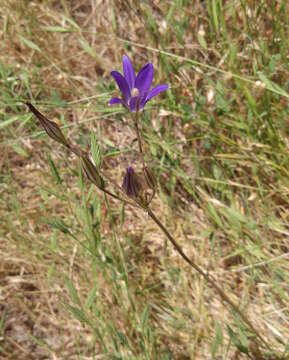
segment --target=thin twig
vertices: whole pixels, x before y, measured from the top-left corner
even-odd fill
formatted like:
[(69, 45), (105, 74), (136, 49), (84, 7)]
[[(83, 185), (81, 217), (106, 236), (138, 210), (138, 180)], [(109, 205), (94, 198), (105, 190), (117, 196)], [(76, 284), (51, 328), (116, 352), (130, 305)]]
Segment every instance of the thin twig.
[(143, 167), (144, 169), (145, 167), (144, 155), (143, 153), (141, 137), (140, 135), (138, 122), (139, 116), (139, 111), (136, 111), (135, 116), (136, 117), (133, 117), (134, 124), (136, 132), (137, 138), (139, 149), (139, 154), (140, 154)]

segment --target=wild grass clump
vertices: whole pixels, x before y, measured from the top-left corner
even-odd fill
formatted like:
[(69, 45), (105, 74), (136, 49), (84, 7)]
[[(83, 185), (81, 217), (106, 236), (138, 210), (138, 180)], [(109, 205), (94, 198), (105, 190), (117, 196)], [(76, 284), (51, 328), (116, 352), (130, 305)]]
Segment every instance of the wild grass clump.
[[(288, 111), (288, 2), (196, 2), (176, 1), (150, 5), (137, 2), (62, 2), (5, 2), (0, 10), (1, 47), (0, 66), (0, 136), (1, 146), (0, 225), (1, 283), (3, 290), (0, 300), (1, 355), (5, 358), (63, 358), (212, 359), (275, 359), (288, 357)], [(108, 107), (107, 102), (118, 93), (108, 73), (117, 66), (126, 52), (138, 67), (150, 60), (156, 68), (154, 84), (168, 82), (171, 90), (158, 100), (147, 104), (140, 120), (134, 121), (122, 107)], [(54, 123), (47, 133), (65, 146), (47, 140), (37, 126), (32, 114), (26, 111), (25, 102), (31, 103)], [(166, 235), (176, 240), (188, 260), (187, 264), (167, 242)], [(226, 306), (216, 292), (215, 284), (237, 308)], [(105, 196), (83, 179), (82, 168), (95, 185), (108, 192)], [(203, 277), (191, 269), (189, 261), (205, 272)], [(155, 220), (146, 215), (148, 203)], [(254, 329), (241, 319), (244, 314)], [(217, 281), (213, 284), (205, 280), (206, 276)], [(121, 187), (127, 167), (126, 183)], [(109, 194), (128, 202), (120, 202)], [(106, 188), (108, 181), (114, 188)], [(145, 190), (139, 200), (140, 189)], [(137, 198), (138, 206), (131, 206)]]

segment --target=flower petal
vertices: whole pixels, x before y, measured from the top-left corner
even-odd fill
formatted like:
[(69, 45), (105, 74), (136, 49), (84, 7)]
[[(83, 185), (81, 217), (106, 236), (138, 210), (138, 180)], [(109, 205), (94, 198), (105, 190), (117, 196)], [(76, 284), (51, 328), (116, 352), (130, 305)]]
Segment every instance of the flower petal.
[(134, 69), (128, 56), (124, 55), (123, 58), (123, 68), (124, 76), (130, 89), (131, 92), (134, 87), (135, 81), (136, 78)]
[(149, 93), (146, 98), (146, 102), (150, 100), (153, 97), (157, 95), (161, 92), (166, 90), (170, 87), (166, 84), (160, 84), (162, 85), (158, 85), (152, 89)]
[(140, 101), (139, 109), (141, 109), (139, 110), (143, 109), (147, 101), (146, 98), (147, 100), (147, 93), (145, 93), (142, 97)]
[(148, 63), (141, 69), (136, 78), (135, 82), (135, 86), (139, 91), (139, 96), (142, 97), (143, 97), (144, 94), (147, 93), (151, 85), (153, 78), (153, 65), (150, 63)]
[(128, 102), (128, 101), (131, 96), (130, 94), (130, 90), (126, 80), (120, 73), (116, 71), (112, 71), (111, 74), (117, 83), (120, 90), (121, 91), (126, 102)]
[(139, 98), (140, 97), (136, 96), (132, 98), (131, 99), (129, 103), (129, 108), (131, 112), (135, 112), (136, 111), (139, 99)]
[(123, 103), (122, 99), (118, 98), (111, 98), (109, 102), (107, 103), (110, 105), (121, 104)]

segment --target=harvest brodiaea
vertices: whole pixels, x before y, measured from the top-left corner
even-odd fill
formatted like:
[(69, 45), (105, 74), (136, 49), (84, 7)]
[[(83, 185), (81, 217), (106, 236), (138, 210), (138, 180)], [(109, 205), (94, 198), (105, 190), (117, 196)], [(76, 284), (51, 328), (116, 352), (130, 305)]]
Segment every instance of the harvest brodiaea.
[(134, 69), (129, 59), (125, 54), (123, 57), (123, 70), (124, 76), (117, 71), (112, 71), (111, 74), (115, 80), (122, 94), (122, 98), (114, 98), (110, 99), (109, 103), (110, 105), (121, 104), (127, 108), (131, 112), (135, 112), (143, 109), (147, 102), (157, 95), (161, 92), (168, 89), (168, 85), (164, 84), (158, 85), (150, 90), (153, 78), (153, 67), (152, 63), (147, 63), (139, 72), (136, 77)]

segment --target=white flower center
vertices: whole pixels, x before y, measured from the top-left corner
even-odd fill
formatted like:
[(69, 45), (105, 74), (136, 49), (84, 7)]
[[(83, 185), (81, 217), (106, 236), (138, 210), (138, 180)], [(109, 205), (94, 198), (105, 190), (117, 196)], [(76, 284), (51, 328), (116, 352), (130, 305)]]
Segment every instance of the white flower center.
[(132, 96), (134, 97), (139, 96), (139, 90), (137, 88), (133, 88), (132, 92)]

